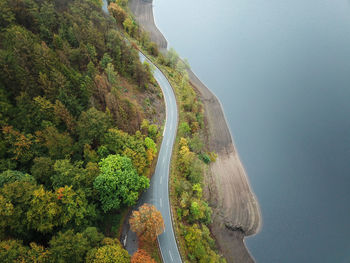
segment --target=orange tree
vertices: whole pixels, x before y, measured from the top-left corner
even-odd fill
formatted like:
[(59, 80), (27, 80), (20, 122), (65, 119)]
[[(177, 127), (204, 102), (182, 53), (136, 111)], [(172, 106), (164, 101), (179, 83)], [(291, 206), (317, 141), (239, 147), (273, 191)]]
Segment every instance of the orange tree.
[(164, 230), (164, 222), (161, 213), (153, 205), (145, 204), (140, 207), (138, 211), (133, 211), (132, 215), (130, 219), (130, 226), (132, 231), (136, 232), (139, 238), (145, 241), (151, 242), (155, 240)]
[(131, 263), (155, 263), (157, 262), (153, 259), (151, 257), (145, 250), (141, 249), (140, 249), (135, 253), (134, 254), (131, 259)]

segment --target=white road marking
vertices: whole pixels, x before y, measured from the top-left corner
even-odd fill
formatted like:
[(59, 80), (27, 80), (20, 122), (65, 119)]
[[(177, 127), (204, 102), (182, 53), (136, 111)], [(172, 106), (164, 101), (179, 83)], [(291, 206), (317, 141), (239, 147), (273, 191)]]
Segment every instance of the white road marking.
[(162, 207), (162, 199), (160, 197), (160, 207)]
[(163, 175), (162, 177), (161, 175), (160, 180), (160, 186), (162, 183)]
[(123, 241), (124, 246), (125, 248), (127, 237), (127, 235), (126, 235)]
[(173, 261), (173, 259), (170, 251), (169, 249), (169, 253), (172, 263)]

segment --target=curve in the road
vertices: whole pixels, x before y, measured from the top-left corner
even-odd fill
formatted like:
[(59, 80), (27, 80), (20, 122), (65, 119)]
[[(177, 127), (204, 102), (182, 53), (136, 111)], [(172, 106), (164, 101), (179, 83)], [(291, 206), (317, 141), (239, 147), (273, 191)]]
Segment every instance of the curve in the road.
[(173, 229), (171, 212), (169, 198), (169, 178), (171, 158), (173, 147), (175, 141), (177, 128), (178, 117), (178, 113), (175, 95), (171, 86), (164, 74), (150, 61), (140, 52), (139, 54), (141, 62), (147, 61), (153, 68), (153, 75), (162, 90), (166, 106), (166, 121), (164, 127), (163, 138), (156, 167), (155, 172), (151, 179), (150, 188), (141, 196), (141, 202), (146, 203), (150, 203), (156, 206), (163, 216), (165, 227), (165, 231), (158, 238), (159, 246), (164, 263), (169, 263), (173, 262), (178, 263), (182, 262), (177, 245)]
[[(171, 86), (164, 74), (149, 60), (140, 52), (139, 53), (141, 62), (147, 61), (153, 68), (153, 75), (160, 87), (163, 93), (166, 106), (166, 119), (164, 127), (163, 138), (154, 175), (152, 176), (149, 189), (142, 194), (137, 206), (137, 207), (145, 203), (149, 203), (155, 205), (162, 215), (164, 220), (165, 229), (163, 233), (158, 237), (158, 241), (163, 261), (166, 263), (180, 263), (182, 262), (173, 230), (172, 219), (169, 197), (169, 176), (172, 151), (176, 136), (178, 117), (178, 113), (175, 95)], [(130, 243), (135, 244), (135, 240), (130, 241), (131, 238), (135, 239), (135, 233), (130, 233), (130, 228), (123, 239), (124, 246)], [(103, 0), (103, 4), (102, 9), (104, 13), (109, 14), (107, 0)], [(130, 249), (134, 251), (134, 247)]]

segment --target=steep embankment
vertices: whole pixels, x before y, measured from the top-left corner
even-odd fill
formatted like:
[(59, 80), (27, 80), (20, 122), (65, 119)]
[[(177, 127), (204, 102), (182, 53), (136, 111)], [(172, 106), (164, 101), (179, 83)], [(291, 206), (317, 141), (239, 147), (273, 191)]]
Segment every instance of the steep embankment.
[[(261, 222), (261, 218), (258, 203), (250, 187), (249, 182), (244, 169), (234, 145), (233, 140), (224, 115), (221, 104), (214, 94), (201, 82), (191, 70), (188, 71), (191, 83), (200, 93), (204, 105), (206, 121), (209, 137), (209, 147), (211, 151), (215, 151), (218, 155), (217, 160), (210, 167), (211, 172), (205, 179), (208, 189), (208, 197), (211, 205), (214, 211), (212, 229), (213, 234), (216, 238), (221, 250), (229, 262), (254, 262), (246, 248), (243, 241), (244, 236), (252, 235), (258, 232)], [(139, 0), (130, 0), (129, 5), (137, 20), (150, 34), (151, 40), (157, 43), (162, 50), (166, 51), (167, 43), (164, 37), (155, 25), (153, 16), (152, 3)]]

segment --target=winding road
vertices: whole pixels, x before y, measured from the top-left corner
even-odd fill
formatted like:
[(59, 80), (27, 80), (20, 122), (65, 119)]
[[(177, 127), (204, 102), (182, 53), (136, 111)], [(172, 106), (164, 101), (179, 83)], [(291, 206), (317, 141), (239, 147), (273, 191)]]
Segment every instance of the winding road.
[[(169, 178), (171, 158), (173, 147), (175, 141), (178, 121), (178, 113), (175, 95), (171, 86), (164, 74), (149, 60), (140, 52), (139, 53), (140, 60), (142, 63), (145, 61), (150, 64), (153, 69), (153, 75), (162, 90), (166, 106), (166, 121), (164, 127), (162, 142), (154, 175), (151, 177), (150, 186), (141, 196), (135, 208), (136, 209), (144, 203), (154, 204), (161, 213), (163, 217), (165, 226), (165, 230), (162, 234), (158, 236), (158, 241), (163, 261), (166, 263), (182, 263), (173, 229), (169, 198)], [(136, 251), (136, 234), (129, 229), (124, 229), (122, 237), (122, 243), (131, 255)], [(107, 0), (103, 0), (102, 10), (108, 15)]]
[[(166, 106), (166, 120), (163, 133), (163, 138), (155, 171), (151, 179), (149, 188), (143, 193), (134, 209), (136, 209), (145, 203), (153, 204), (161, 213), (163, 217), (165, 226), (165, 231), (158, 237), (158, 241), (162, 257), (164, 263), (181, 263), (182, 261), (178, 249), (174, 234), (170, 209), (169, 196), (169, 177), (171, 158), (174, 143), (176, 135), (178, 117), (176, 99), (172, 88), (168, 81), (161, 71), (140, 52), (139, 54), (141, 62), (147, 61), (153, 69), (153, 75), (162, 90)], [(132, 232), (128, 224), (124, 224), (122, 236), (121, 240), (124, 246), (131, 255), (137, 250), (136, 234)]]
[(166, 107), (166, 121), (164, 127), (163, 138), (155, 171), (150, 183), (150, 187), (141, 197), (139, 203), (149, 203), (155, 205), (162, 215), (164, 220), (165, 230), (158, 238), (159, 245), (164, 263), (169, 263), (174, 262), (178, 263), (182, 262), (175, 238), (174, 233), (170, 208), (169, 195), (169, 177), (171, 158), (174, 143), (176, 135), (178, 118), (178, 114), (176, 100), (172, 87), (162, 72), (141, 53), (139, 53), (141, 62), (147, 61), (154, 69), (153, 73), (154, 77), (163, 91)]

